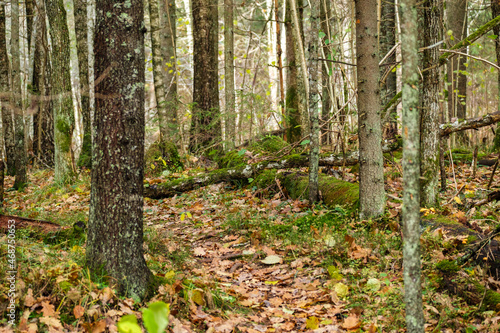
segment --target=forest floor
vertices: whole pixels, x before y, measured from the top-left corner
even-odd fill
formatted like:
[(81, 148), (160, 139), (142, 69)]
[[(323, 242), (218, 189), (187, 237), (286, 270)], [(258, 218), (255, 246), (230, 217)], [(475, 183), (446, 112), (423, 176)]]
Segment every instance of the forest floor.
[[(118, 297), (105, 277), (91, 280), (85, 265), (85, 232), (73, 226), (78, 220), (87, 223), (90, 187), (90, 175), (84, 172), (76, 184), (60, 187), (54, 186), (51, 171), (35, 171), (30, 174), (30, 186), (22, 193), (6, 192), (4, 214), (55, 222), (66, 227), (55, 233), (24, 229), (16, 230), (18, 272), (17, 279), (17, 330), (24, 332), (116, 332), (118, 319), (127, 314), (143, 315), (139, 310), (155, 300), (170, 303), (170, 329), (174, 332), (399, 332), (405, 332), (401, 231), (400, 224), (402, 189), (401, 166), (394, 164), (386, 168), (386, 190), (389, 195), (387, 213), (383, 219), (359, 221), (356, 211), (345, 207), (310, 206), (305, 200), (293, 200), (249, 186), (243, 188), (225, 183), (213, 185), (163, 200), (144, 199), (145, 257), (152, 272), (163, 280), (157, 294), (145, 303), (136, 303), (131, 299)], [(422, 230), (423, 292), (426, 332), (498, 332), (500, 328), (500, 308), (488, 308), (478, 294), (479, 302), (472, 302), (443, 288), (445, 278), (436, 267), (436, 263), (445, 259), (453, 260), (462, 255), (468, 244), (469, 236), (449, 233), (444, 229), (430, 226)], [(422, 210), (422, 218), (431, 221), (447, 218), (465, 223), (486, 234), (497, 226), (499, 219), (498, 204), (494, 202), (470, 211), (465, 208), (467, 202), (485, 198), (491, 167), (479, 167), (475, 179), (471, 177), (470, 164), (460, 163), (449, 167), (448, 191), (441, 193), (441, 207)], [(500, 282), (486, 278), (482, 268), (470, 262), (451, 278), (457, 285), (474, 279), (490, 288)], [(0, 270), (0, 327), (7, 324), (6, 312), (8, 288), (6, 263), (2, 263)], [(0, 233), (0, 258), (7, 258), (7, 235)], [(6, 188), (12, 186), (13, 178), (6, 177)], [(191, 169), (178, 177), (197, 172)], [(10, 332), (11, 328), (3, 327), (0, 332)], [(492, 189), (499, 186), (498, 175)]]

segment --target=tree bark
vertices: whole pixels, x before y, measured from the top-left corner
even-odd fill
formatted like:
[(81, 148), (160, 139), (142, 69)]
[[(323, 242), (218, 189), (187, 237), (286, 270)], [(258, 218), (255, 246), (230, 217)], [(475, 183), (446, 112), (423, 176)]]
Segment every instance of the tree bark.
[(161, 51), (161, 55), (166, 66), (163, 66), (163, 80), (165, 83), (165, 103), (166, 111), (165, 115), (166, 119), (166, 139), (179, 146), (181, 145), (178, 115), (178, 103), (177, 80), (179, 73), (177, 65), (176, 46), (176, 4), (175, 0), (157, 0), (159, 4), (161, 35), (160, 33)]
[[(467, 76), (463, 74), (467, 69), (465, 66), (466, 58), (462, 56), (457, 56), (450, 59), (447, 65), (447, 69), (448, 111), (450, 120), (455, 117), (459, 119), (466, 119), (466, 102)], [(447, 0), (446, 8), (447, 20), (447, 37), (450, 46), (455, 44), (455, 40), (462, 40), (467, 34), (467, 0)], [(464, 136), (460, 136), (462, 141)]]
[(84, 166), (91, 169), (91, 133), (89, 84), (88, 61), (88, 37), (87, 33), (88, 29), (87, 24), (87, 0), (74, 0), (74, 5), (75, 27), (77, 43), (77, 50), (79, 69), (81, 103), (81, 109), (83, 124), (83, 142), (78, 163), (79, 166)]
[(86, 260), (93, 274), (107, 274), (119, 285), (120, 294), (140, 299), (145, 297), (152, 281), (152, 275), (147, 266), (143, 254), (143, 177), (145, 121), (144, 96), (144, 36), (145, 30), (143, 18), (144, 7), (142, 1), (132, 0), (119, 7), (106, 0), (96, 0), (95, 57), (96, 77), (100, 76), (107, 70), (110, 74), (96, 86), (96, 93), (105, 97), (96, 99), (96, 110), (94, 122), (94, 132), (93, 167), (91, 177), (91, 195)]
[[(43, 98), (38, 102), (38, 112), (33, 115), (34, 138), (33, 147), (34, 154), (37, 158), (37, 163), (44, 167), (54, 167), (54, 126), (52, 110), (52, 100)], [(37, 37), (35, 43), (34, 67), (32, 84), (34, 93), (43, 97), (50, 96), (50, 84), (51, 70), (49, 58), (49, 46), (47, 37), (46, 14), (43, 0), (37, 2), (38, 15), (37, 24)]]
[(304, 137), (310, 134), (310, 128), (308, 112), (308, 97), (309, 91), (307, 73), (307, 67), (305, 54), (303, 20), (303, 13), (302, 0), (290, 0), (291, 13), (293, 25), (293, 43), (295, 48), (296, 64), (298, 66), (297, 71), (297, 95), (298, 115), (300, 118), (300, 136)]
[[(396, 44), (396, 24), (395, 5), (394, 0), (387, 1), (381, 1), (381, 18), (382, 18), (380, 26), (380, 57), (381, 59), (389, 53)], [(381, 97), (382, 105), (386, 105), (394, 96), (397, 90), (396, 81), (396, 50), (393, 50), (392, 55), (386, 58), (385, 62), (380, 69), (382, 79), (381, 86)], [(392, 108), (389, 120), (387, 124), (381, 124), (384, 128), (384, 138), (394, 138), (397, 133), (396, 108)]]
[[(494, 36), (496, 34), (495, 43), (495, 49), (497, 64), (500, 65), (500, 26), (496, 25), (493, 29)], [(492, 18), (500, 17), (500, 2), (497, 0), (491, 0), (491, 4)], [(497, 125), (495, 133), (494, 148), (496, 151), (500, 150), (500, 126)], [(500, 96), (500, 71), (498, 71), (497, 76), (498, 96)], [(498, 110), (500, 110), (500, 99), (497, 101), (498, 105)]]
[[(12, 107), (9, 107), (9, 98), (2, 98), (1, 102), (2, 122), (3, 131), (6, 154), (6, 174), (10, 176), (15, 176), (15, 152), (14, 129)], [(7, 53), (6, 32), (6, 28), (5, 23), (6, 19), (5, 12), (5, 3), (0, 4), (0, 88), (1, 92), (6, 93), (10, 91), (9, 82), (9, 61)]]
[(357, 81), (358, 85), (358, 126), (360, 154), (360, 219), (377, 217), (383, 214), (386, 200), (385, 199), (383, 168), (383, 160), (381, 144), (382, 138), (380, 113), (378, 52), (377, 37), (377, 2), (373, 1), (355, 0), (356, 22)]
[[(440, 107), (439, 102), (441, 89), (440, 84), (440, 69), (437, 65), (439, 60), (439, 48), (435, 47), (425, 49), (423, 53), (422, 62), (422, 68), (428, 68), (430, 69), (422, 73), (423, 78), (422, 83), (422, 93), (419, 95), (421, 108), (421, 119), (420, 123), (421, 129), (420, 145), (421, 149), (420, 163), (421, 179), (421, 203), (423, 206), (436, 207), (438, 196), (439, 154), (439, 117)], [(425, 0), (423, 7), (423, 19), (419, 21), (423, 25), (418, 29), (423, 32), (421, 36), (423, 47), (436, 44), (442, 40), (442, 0)]]
[(235, 123), (236, 119), (235, 104), (234, 60), (234, 30), (233, 15), (234, 7), (233, 0), (224, 0), (224, 68), (225, 90), (225, 124), (226, 144), (227, 150), (232, 150), (235, 146)]
[(286, 135), (285, 135), (287, 142), (294, 143), (300, 140), (301, 136), (301, 120), (298, 99), (298, 84), (297, 61), (295, 52), (296, 48), (294, 38), (292, 18), (292, 0), (286, 0), (285, 17), (286, 54), (287, 65), (286, 86), (285, 115), (286, 121)]
[[(331, 111), (334, 104), (335, 97), (334, 88), (332, 81), (333, 77), (333, 63), (327, 62), (321, 64), (322, 90), (322, 105), (321, 118), (322, 122), (321, 131), (321, 142), (326, 145), (330, 144), (332, 139), (330, 131), (331, 125), (326, 123), (329, 120)], [(325, 35), (326, 40), (321, 42), (323, 43), (322, 50), (323, 55), (322, 58), (327, 58), (332, 55), (329, 45), (332, 43), (332, 30), (330, 22), (331, 18), (331, 5), (330, 1), (324, 0), (318, 0), (320, 3), (320, 14), (321, 30)]]
[(193, 29), (194, 49), (194, 66), (193, 99), (192, 120), (190, 132), (190, 151), (194, 152), (220, 143), (221, 139), (221, 128), (219, 104), (218, 89), (218, 12), (217, 3), (212, 0), (192, 0)]
[(320, 139), (319, 116), (319, 108), (320, 96), (318, 83), (319, 63), (318, 59), (319, 55), (318, 49), (319, 49), (318, 39), (320, 20), (320, 4), (318, 0), (311, 2), (311, 15), (309, 20), (310, 26), (308, 44), (308, 65), (309, 91), (309, 110), (311, 129), (310, 158), (309, 171), (309, 201), (312, 203), (318, 201), (319, 197), (318, 184)]
[(151, 42), (152, 54), (153, 72), (155, 95), (160, 133), (160, 143), (169, 140), (170, 136), (169, 129), (170, 124), (169, 124), (167, 115), (166, 86), (164, 68), (168, 68), (167, 63), (176, 62), (171, 59), (165, 59), (162, 57), (161, 46), (161, 36), (164, 32), (160, 24), (159, 2), (164, 1), (164, 0), (149, 0), (149, 7), (151, 26)]
[(15, 150), (15, 176), (14, 189), (21, 189), (25, 187), (27, 183), (27, 156), (25, 144), (24, 121), (24, 114), (22, 104), (22, 95), (20, 57), (19, 28), (19, 4), (18, 0), (11, 1), (11, 44), (12, 66), (12, 104), (15, 108), (14, 113), (14, 128)]
[(72, 141), (72, 137), (75, 126), (75, 121), (71, 90), (71, 86), (69, 36), (69, 32), (66, 19), (66, 13), (63, 0), (46, 0), (46, 9), (49, 20), (52, 45), (51, 61), (53, 70), (51, 74), (51, 83), (52, 93), (60, 96), (52, 101), (54, 124), (55, 171), (54, 180), (58, 183), (72, 182), (76, 177), (76, 172), (74, 164)]
[(407, 332), (412, 333), (424, 333), (424, 321), (422, 300), (421, 279), (420, 236), (420, 190), (419, 186), (420, 168), (419, 162), (420, 148), (419, 99), (418, 49), (417, 6), (417, 0), (401, 0), (402, 33), (403, 85), (403, 181), (404, 185), (403, 196), (403, 273), (405, 293), (406, 316)]

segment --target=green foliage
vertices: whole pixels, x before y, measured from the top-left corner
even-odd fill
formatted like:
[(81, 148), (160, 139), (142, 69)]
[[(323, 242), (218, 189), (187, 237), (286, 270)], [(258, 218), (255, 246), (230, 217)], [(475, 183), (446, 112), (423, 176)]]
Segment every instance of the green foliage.
[[(159, 333), (164, 332), (169, 322), (169, 316), (170, 312), (169, 305), (163, 302), (156, 302), (151, 304), (146, 308), (141, 310), (143, 313), (143, 323), (146, 328), (148, 333)], [(138, 323), (135, 315), (126, 315), (121, 318), (117, 324), (118, 330), (121, 333), (140, 333), (142, 332), (141, 328)]]

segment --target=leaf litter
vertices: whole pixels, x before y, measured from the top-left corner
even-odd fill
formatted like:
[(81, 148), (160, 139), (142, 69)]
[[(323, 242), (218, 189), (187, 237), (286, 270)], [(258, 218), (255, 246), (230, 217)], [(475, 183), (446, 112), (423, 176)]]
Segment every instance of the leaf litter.
[[(354, 212), (319, 205), (311, 206), (305, 201), (288, 199), (279, 195), (266, 197), (247, 189), (234, 189), (226, 184), (213, 185), (168, 199), (144, 201), (145, 257), (153, 273), (163, 279), (157, 293), (148, 303), (161, 300), (170, 304), (169, 332), (343, 332), (352, 331), (375, 332), (404, 332), (404, 320), (400, 218), (401, 213), (402, 177), (393, 170), (385, 189), (389, 195), (387, 216), (381, 221), (357, 221)], [(108, 280), (92, 281), (84, 265), (85, 243), (71, 244), (38, 236), (37, 231), (25, 231), (19, 240), (25, 249), (17, 282), (19, 293), (16, 303), (20, 315), (18, 329), (22, 332), (48, 331), (53, 332), (117, 332), (117, 322), (124, 315), (133, 314), (141, 321), (143, 304), (138, 304), (131, 299), (118, 297)], [(467, 235), (454, 234), (444, 226), (425, 231), (423, 237), (424, 308), (427, 331), (453, 332), (460, 329), (472, 329), (479, 332), (495, 332), (500, 326), (498, 310), (479, 309), (479, 304), (470, 304), (447, 290), (438, 289), (434, 265), (437, 261), (456, 258), (463, 253), (463, 245), (469, 241)], [(7, 214), (42, 219), (69, 226), (78, 218), (86, 221), (89, 199), (88, 178), (84, 177), (76, 186), (54, 189), (49, 181), (51, 173), (35, 173), (31, 181), (38, 186), (31, 186), (23, 193), (7, 192), (6, 197)], [(496, 203), (466, 210), (464, 206), (486, 195), (489, 172), (488, 168), (479, 168), (474, 180), (464, 164), (455, 164), (457, 178), (441, 196), (446, 202), (440, 209), (434, 208), (422, 211), (423, 218), (431, 220), (446, 216), (485, 234), (493, 228), (498, 216)], [(337, 213), (343, 221), (332, 225), (322, 225), (314, 220)], [(485, 276), (483, 271), (472, 264), (462, 273), (470, 278)], [(489, 287), (500, 291), (500, 282), (488, 276)], [(457, 195), (457, 188), (462, 186), (466, 189)], [(7, 185), (14, 180), (7, 176)], [(347, 174), (354, 181), (356, 175)]]

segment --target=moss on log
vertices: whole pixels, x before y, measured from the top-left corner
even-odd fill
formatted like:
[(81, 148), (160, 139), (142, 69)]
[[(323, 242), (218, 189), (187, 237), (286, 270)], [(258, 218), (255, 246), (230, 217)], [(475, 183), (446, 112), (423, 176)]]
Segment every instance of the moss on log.
[[(354, 207), (358, 207), (359, 195), (359, 186), (333, 177), (322, 174), (320, 174), (318, 183), (322, 201), (329, 206), (344, 205)], [(307, 174), (297, 174), (299, 173), (287, 175), (282, 182), (290, 197), (295, 199), (302, 198), (308, 198), (308, 188), (309, 180)]]
[[(275, 170), (266, 170), (255, 178), (252, 184), (262, 189), (270, 189), (276, 192), (282, 190), (293, 199), (308, 199), (308, 189), (309, 179), (307, 174), (300, 172), (296, 173), (286, 172), (280, 173)], [(359, 200), (359, 186), (324, 174), (319, 174), (319, 189), (322, 201), (329, 206), (344, 205), (356, 208)]]

